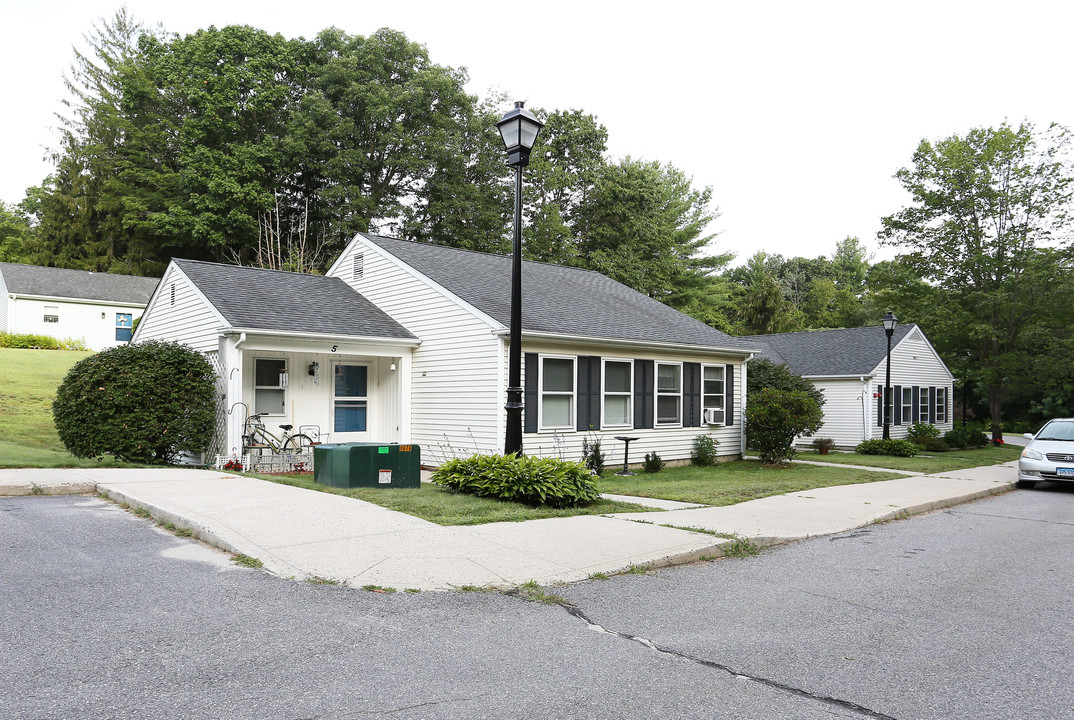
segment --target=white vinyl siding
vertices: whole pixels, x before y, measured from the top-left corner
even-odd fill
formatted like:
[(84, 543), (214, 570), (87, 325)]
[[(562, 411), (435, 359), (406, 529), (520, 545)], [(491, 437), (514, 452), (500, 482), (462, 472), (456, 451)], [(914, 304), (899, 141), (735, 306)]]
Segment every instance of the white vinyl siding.
[[(891, 387), (903, 387), (903, 396), (919, 403), (917, 415), (903, 405), (900, 424), (890, 424), (890, 437), (895, 438), (904, 438), (909, 427), (916, 421), (928, 422), (929, 397), (928, 388), (936, 388), (938, 397), (942, 389), (946, 402), (950, 401), (953, 378), (922, 334), (919, 328), (915, 328), (892, 349), (891, 362)], [(881, 392), (884, 384), (886, 367), (882, 359), (873, 371), (870, 392)], [(872, 412), (868, 437), (882, 437), (883, 426), (878, 421), (876, 400), (872, 399)], [(945, 411), (943, 421), (938, 415), (934, 423), (942, 433), (952, 429), (950, 413)], [(829, 414), (829, 408), (825, 406), (825, 416)], [(912, 390), (918, 387), (917, 394)]]
[(135, 318), (140, 317), (144, 310), (141, 306), (93, 301), (19, 297), (8, 303), (9, 332), (16, 334), (33, 334), (49, 336), (57, 339), (82, 341), (88, 349), (98, 351), (123, 344), (115, 339), (116, 327), (116, 312), (129, 313)]
[(825, 401), (822, 409), (824, 414), (823, 425), (814, 435), (797, 439), (796, 445), (808, 448), (815, 438), (831, 438), (837, 447), (854, 447), (864, 439), (870, 428), (876, 421), (876, 400), (873, 396), (872, 386), (858, 378), (852, 379), (813, 379), (813, 384), (823, 394)]
[(222, 322), (211, 308), (191, 286), (189, 282), (176, 267), (172, 267), (165, 275), (157, 292), (146, 310), (146, 314), (151, 316), (151, 324), (140, 323), (135, 333), (136, 342), (152, 340), (165, 340), (178, 342), (204, 353), (218, 350), (217, 328), (221, 327)]
[[(733, 424), (729, 426), (703, 424), (699, 427), (659, 426), (650, 429), (633, 427), (633, 421), (625, 428), (614, 429), (608, 428), (598, 432), (573, 430), (524, 435), (524, 449), (527, 454), (546, 457), (562, 457), (574, 460), (581, 459), (582, 439), (599, 440), (606, 459), (606, 466), (612, 467), (623, 462), (623, 443), (614, 437), (624, 435), (639, 438), (631, 443), (629, 459), (632, 464), (640, 463), (647, 452), (656, 452), (667, 462), (689, 462), (693, 442), (698, 435), (709, 435), (718, 442), (717, 451), (720, 456), (735, 457), (741, 453), (743, 367), (736, 358), (702, 353), (688, 353), (671, 351), (661, 353), (640, 350), (632, 360), (636, 369), (638, 360), (652, 360), (662, 363), (678, 364), (685, 362), (719, 365), (734, 363), (734, 391)], [(595, 355), (591, 345), (547, 342), (531, 342), (523, 347), (526, 352), (551, 355)], [(623, 348), (616, 348), (615, 354), (608, 352), (607, 357), (621, 360), (624, 355)]]
[[(422, 340), (421, 345), (413, 351), (411, 371), (411, 433), (405, 440), (422, 446), (423, 455), (431, 464), (454, 452), (502, 452), (506, 393), (506, 370), (501, 355), (506, 352), (506, 342), (492, 334), (493, 327), (475, 314), (359, 238), (348, 249), (333, 266), (329, 273), (342, 279)], [(355, 253), (363, 254), (361, 279), (356, 280), (353, 275)]]

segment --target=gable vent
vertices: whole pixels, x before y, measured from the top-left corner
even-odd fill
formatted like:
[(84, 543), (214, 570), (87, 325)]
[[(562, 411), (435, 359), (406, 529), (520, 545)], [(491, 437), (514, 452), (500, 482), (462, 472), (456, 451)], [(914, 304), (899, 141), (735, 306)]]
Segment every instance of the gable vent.
[(364, 275), (364, 253), (359, 253), (354, 255), (353, 260), (353, 279), (358, 280), (362, 279)]
[(173, 306), (175, 305), (175, 301), (176, 289), (174, 281), (170, 286), (170, 305)]

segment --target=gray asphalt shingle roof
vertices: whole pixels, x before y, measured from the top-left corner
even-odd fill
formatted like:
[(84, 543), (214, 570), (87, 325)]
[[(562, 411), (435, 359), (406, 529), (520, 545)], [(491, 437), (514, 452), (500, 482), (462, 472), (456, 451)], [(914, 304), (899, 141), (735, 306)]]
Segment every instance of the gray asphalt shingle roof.
[[(747, 351), (758, 346), (728, 335), (629, 288), (595, 271), (524, 260), (522, 290), (522, 330), (577, 336), (703, 346)], [(364, 234), (367, 239), (506, 327), (510, 325), (510, 286), (512, 261), (510, 257)]]
[(1, 262), (0, 269), (8, 293), (15, 294), (116, 302), (137, 305), (146, 305), (160, 279), (154, 278), (114, 274)]
[[(762, 335), (746, 336), (739, 339), (764, 345), (765, 351), (757, 357), (766, 357), (777, 363), (786, 363), (791, 370), (806, 377), (863, 375), (871, 373), (887, 355), (887, 340), (883, 326)], [(898, 344), (916, 325), (911, 323), (897, 325), (892, 336), (892, 347)]]
[(215, 307), (232, 327), (321, 334), (415, 340), (415, 336), (339, 278), (174, 258), (174, 263), (196, 286)]

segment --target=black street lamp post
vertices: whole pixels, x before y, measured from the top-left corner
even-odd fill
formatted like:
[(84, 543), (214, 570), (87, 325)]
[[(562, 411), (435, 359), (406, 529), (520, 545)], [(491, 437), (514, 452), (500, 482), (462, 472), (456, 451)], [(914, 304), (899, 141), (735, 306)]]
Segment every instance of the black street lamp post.
[(502, 137), (508, 156), (508, 164), (515, 168), (514, 240), (511, 287), (511, 305), (508, 384), (506, 410), (505, 454), (522, 453), (522, 432), (523, 388), (521, 382), (521, 327), (522, 243), (521, 234), (522, 212), (522, 180), (523, 168), (528, 165), (530, 152), (543, 125), (532, 113), (524, 109), (524, 102), (518, 101), (513, 109), (507, 112), (496, 126)]
[(889, 311), (882, 320), (883, 325), (887, 338), (887, 352), (886, 375), (883, 406), (884, 410), (883, 425), (883, 439), (890, 439), (891, 406), (892, 400), (891, 377), (891, 342), (894, 330), (897, 324), (897, 317)]

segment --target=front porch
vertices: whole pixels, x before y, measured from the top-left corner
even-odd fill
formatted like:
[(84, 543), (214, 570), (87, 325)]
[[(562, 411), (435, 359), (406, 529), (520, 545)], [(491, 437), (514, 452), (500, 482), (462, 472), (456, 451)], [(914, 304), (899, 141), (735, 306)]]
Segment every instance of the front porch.
[[(418, 342), (337, 336), (306, 336), (246, 330), (220, 333), (219, 352), (223, 406), (223, 442), (217, 456), (240, 461), (244, 468), (265, 468), (264, 472), (283, 472), (299, 464), (313, 468), (311, 443), (367, 441), (402, 444), (410, 440), (412, 349)], [(291, 434), (309, 437), (300, 444), (287, 439)], [(256, 420), (264, 426), (256, 431), (252, 430)], [(292, 445), (306, 446), (297, 451)]]

